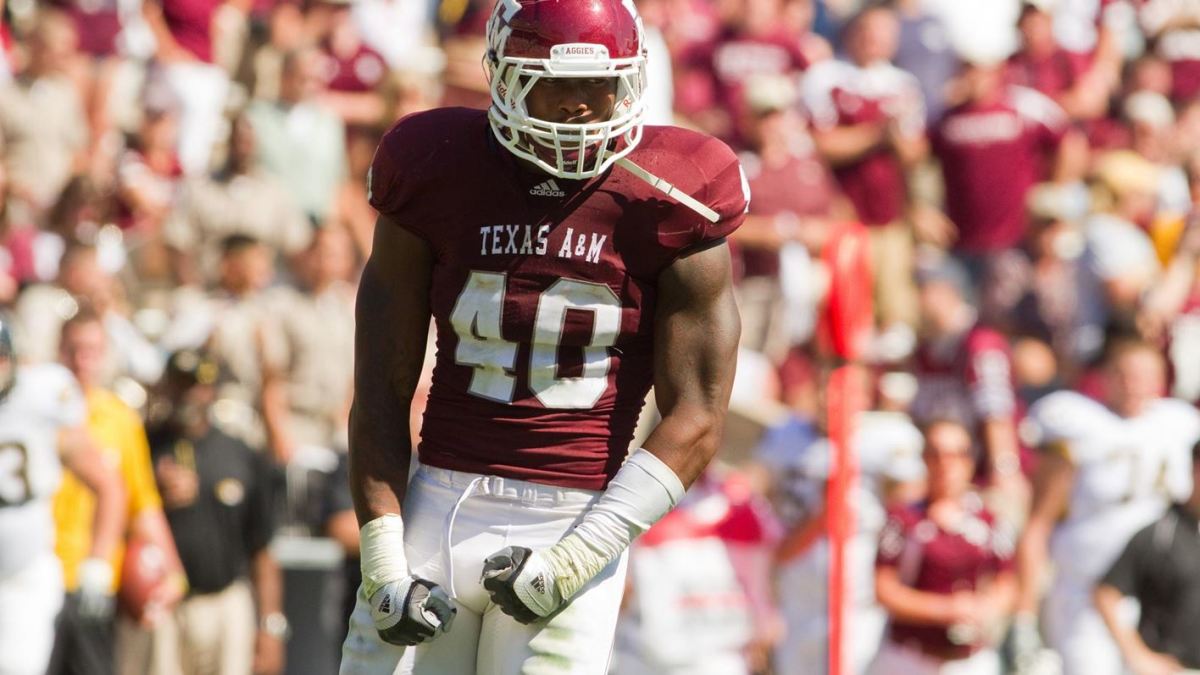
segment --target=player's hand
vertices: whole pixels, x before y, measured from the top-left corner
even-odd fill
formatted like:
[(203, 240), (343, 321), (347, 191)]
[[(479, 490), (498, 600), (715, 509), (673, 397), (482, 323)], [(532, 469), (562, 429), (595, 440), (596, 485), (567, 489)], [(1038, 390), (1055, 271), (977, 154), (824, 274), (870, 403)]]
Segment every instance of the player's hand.
[(492, 600), (505, 614), (524, 624), (529, 624), (549, 616), (559, 609), (564, 602), (554, 577), (550, 572), (542, 554), (525, 547), (507, 547), (485, 559), (483, 570), (482, 581)]
[(112, 593), (113, 571), (111, 564), (107, 560), (93, 557), (84, 560), (80, 565), (77, 572), (78, 580), (79, 612), (82, 617), (94, 620), (106, 620), (112, 616), (114, 609), (114, 598)]
[(450, 630), (458, 608), (446, 591), (433, 582), (413, 576), (409, 576), (381, 586), (370, 599), (372, 617), (381, 639), (391, 644), (402, 646), (410, 646), (422, 643)]

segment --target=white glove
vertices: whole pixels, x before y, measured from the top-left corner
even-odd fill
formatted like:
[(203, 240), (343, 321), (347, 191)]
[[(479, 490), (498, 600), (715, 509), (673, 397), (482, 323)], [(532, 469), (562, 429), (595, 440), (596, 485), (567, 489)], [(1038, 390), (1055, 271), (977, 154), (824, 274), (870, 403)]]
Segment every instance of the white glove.
[(553, 573), (550, 569), (543, 553), (532, 551), (528, 548), (510, 546), (488, 557), (484, 563), (482, 581), (492, 600), (502, 611), (521, 623), (528, 624), (551, 615), (563, 605), (564, 599)]
[(457, 608), (445, 590), (433, 582), (413, 576), (383, 585), (370, 597), (371, 613), (378, 633), (385, 642), (402, 646), (412, 646), (433, 638), (439, 632), (448, 632), (456, 615)]
[(114, 573), (111, 565), (107, 560), (91, 557), (84, 560), (78, 567), (78, 590), (80, 615), (86, 618), (103, 620), (111, 617), (114, 607), (112, 588)]
[(439, 634), (449, 631), (457, 610), (453, 600), (445, 590), (433, 582), (410, 574), (404, 552), (403, 520), (397, 514), (387, 514), (367, 523), (360, 531), (362, 589), (371, 607), (372, 618), (378, 633), (385, 642), (402, 646), (412, 646), (434, 638)]

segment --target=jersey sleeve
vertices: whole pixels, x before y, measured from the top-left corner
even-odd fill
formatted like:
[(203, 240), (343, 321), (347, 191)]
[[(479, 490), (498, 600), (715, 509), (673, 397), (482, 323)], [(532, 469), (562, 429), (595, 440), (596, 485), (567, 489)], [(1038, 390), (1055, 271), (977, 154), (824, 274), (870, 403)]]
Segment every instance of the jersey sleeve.
[(415, 113), (399, 120), (384, 136), (376, 150), (367, 178), (368, 200), (372, 207), (415, 235), (431, 241), (434, 234), (427, 225), (428, 219), (419, 214), (421, 196), (429, 180), (428, 169), (438, 148), (437, 137), (445, 134), (425, 114)]
[(714, 224), (681, 203), (678, 208), (684, 210), (683, 216), (692, 221), (693, 240), (687, 248), (698, 247), (708, 243), (717, 241), (732, 234), (743, 222), (749, 207), (750, 195), (748, 180), (737, 156), (725, 143), (713, 138), (700, 147), (700, 151), (693, 159), (697, 173), (705, 181), (702, 202), (717, 214), (718, 220)]

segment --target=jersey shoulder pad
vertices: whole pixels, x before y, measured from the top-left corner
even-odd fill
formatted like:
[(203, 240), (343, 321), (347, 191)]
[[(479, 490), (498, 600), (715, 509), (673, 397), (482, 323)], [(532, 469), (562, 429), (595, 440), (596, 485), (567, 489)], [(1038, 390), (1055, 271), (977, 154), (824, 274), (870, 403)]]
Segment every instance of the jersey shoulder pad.
[(427, 237), (429, 233), (421, 231), (420, 226), (424, 219), (411, 212), (428, 185), (452, 175), (455, 165), (465, 161), (479, 161), (479, 152), (485, 148), (486, 112), (462, 108), (442, 108), (410, 114), (400, 119), (387, 131), (376, 150), (368, 175), (368, 200), (372, 207), (420, 236)]
[[(630, 154), (629, 159), (650, 173), (665, 180), (714, 211), (718, 217), (717, 223), (711, 222), (682, 203), (674, 203), (661, 228), (660, 239), (665, 245), (681, 251), (726, 237), (741, 225), (749, 206), (750, 195), (748, 182), (737, 155), (724, 142), (705, 134), (676, 127), (646, 126), (642, 143)], [(662, 197), (657, 192), (651, 198)]]
[(1051, 452), (1057, 452), (1078, 463), (1089, 459), (1085, 449), (1094, 444), (1084, 441), (1102, 432), (1106, 422), (1114, 415), (1099, 402), (1073, 391), (1061, 391), (1049, 395), (1034, 404), (1027, 417), (1026, 440), (1032, 445)]
[(76, 379), (67, 369), (57, 364), (47, 363), (18, 367), (14, 389), (10, 394), (10, 404), (20, 406), (22, 415), (31, 415), (50, 422), (57, 427), (69, 427), (81, 425), (86, 420), (86, 403)]

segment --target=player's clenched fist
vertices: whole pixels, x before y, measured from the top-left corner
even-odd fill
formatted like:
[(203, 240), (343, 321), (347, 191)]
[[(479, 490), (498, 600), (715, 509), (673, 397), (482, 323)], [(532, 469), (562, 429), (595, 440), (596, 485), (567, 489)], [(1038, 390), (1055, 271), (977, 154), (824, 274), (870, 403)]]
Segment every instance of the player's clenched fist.
[(409, 576), (400, 580), (388, 583), (376, 590), (370, 599), (372, 618), (381, 639), (389, 643), (402, 646), (412, 646), (433, 638), (439, 631), (444, 633), (449, 631), (457, 610), (456, 606), (445, 590), (433, 582), (413, 576)]
[(506, 614), (524, 624), (528, 624), (551, 615), (560, 607), (564, 600), (554, 576), (550, 572), (542, 555), (524, 547), (507, 547), (485, 559), (483, 570), (483, 585), (490, 595), (492, 601)]
[(410, 574), (404, 552), (403, 522), (398, 514), (388, 514), (371, 521), (362, 527), (360, 535), (362, 590), (370, 605), (372, 618), (379, 636), (386, 642), (402, 646), (410, 646), (422, 643), (450, 630), (457, 608), (449, 594), (434, 582)]

